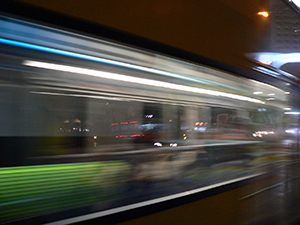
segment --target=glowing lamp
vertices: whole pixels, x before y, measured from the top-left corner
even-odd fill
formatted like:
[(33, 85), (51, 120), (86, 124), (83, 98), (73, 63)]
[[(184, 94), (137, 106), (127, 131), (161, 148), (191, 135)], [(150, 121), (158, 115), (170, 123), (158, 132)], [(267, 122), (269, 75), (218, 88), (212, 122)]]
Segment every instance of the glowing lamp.
[(259, 15), (267, 18), (269, 15), (269, 13), (265, 11), (262, 11), (257, 13)]

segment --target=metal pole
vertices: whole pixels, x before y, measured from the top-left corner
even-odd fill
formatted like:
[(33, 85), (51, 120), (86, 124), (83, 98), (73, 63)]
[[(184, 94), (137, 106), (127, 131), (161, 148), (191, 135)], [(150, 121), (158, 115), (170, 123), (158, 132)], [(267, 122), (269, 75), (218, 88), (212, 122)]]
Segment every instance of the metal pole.
[(296, 150), (299, 151), (299, 145), (300, 137), (299, 133), (300, 129), (299, 130), (300, 126), (300, 113), (298, 116), (298, 120), (297, 135), (297, 142), (296, 147), (297, 145)]

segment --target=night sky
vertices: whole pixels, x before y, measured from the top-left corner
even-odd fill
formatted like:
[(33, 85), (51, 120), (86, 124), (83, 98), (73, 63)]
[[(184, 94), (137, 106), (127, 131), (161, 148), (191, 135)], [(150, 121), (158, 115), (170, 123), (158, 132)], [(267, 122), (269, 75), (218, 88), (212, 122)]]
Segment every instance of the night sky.
[(131, 33), (140, 36), (176, 47), (223, 62), (239, 66), (243, 64), (244, 54), (249, 52), (258, 51), (262, 44), (261, 40), (267, 31), (265, 18), (258, 16), (257, 12), (265, 9), (265, 3), (261, 0), (242, 0), (238, 1), (222, 0), (207, 1), (185, 0), (158, 0), (146, 1), (124, 0), (49, 0), (20, 0), (41, 7), (53, 10), (64, 14), (73, 16)]

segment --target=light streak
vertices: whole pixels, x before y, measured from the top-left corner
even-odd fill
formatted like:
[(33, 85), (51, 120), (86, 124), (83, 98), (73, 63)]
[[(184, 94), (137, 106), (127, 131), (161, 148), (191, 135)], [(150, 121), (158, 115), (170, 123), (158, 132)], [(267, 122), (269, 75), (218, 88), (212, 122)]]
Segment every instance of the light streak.
[(224, 97), (233, 99), (238, 100), (251, 102), (256, 103), (264, 104), (264, 102), (260, 100), (254, 98), (233, 94), (205, 89), (176, 84), (162, 81), (155, 80), (136, 77), (120, 74), (102, 71), (84, 68), (64, 65), (36, 61), (26, 60), (22, 62), (24, 65), (37, 68), (46, 69), (64, 72), (68, 72), (78, 74), (82, 74), (95, 77), (113, 80), (120, 81), (142, 85), (153, 86), (153, 87), (164, 88), (180, 91), (183, 91), (192, 93), (203, 94), (213, 96)]

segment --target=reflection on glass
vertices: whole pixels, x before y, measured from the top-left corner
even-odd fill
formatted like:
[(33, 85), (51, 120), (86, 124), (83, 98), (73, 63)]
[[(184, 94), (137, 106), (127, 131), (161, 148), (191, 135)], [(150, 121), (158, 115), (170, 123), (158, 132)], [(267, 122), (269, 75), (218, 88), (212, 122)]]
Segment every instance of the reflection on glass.
[[(7, 137), (7, 149), (17, 141), (21, 143), (24, 159), (16, 166), (12, 160), (0, 170), (1, 179), (5, 184), (0, 190), (6, 196), (1, 201), (1, 221), (5, 221), (41, 215), (47, 210), (47, 214), (80, 207), (84, 209), (90, 205), (98, 205), (96, 209), (105, 209), (105, 202), (110, 201), (120, 207), (120, 199), (123, 205), (154, 198), (163, 197), (166, 188), (170, 194), (258, 172), (255, 167), (249, 167), (252, 157), (253, 148), (260, 143), (254, 140), (267, 141), (269, 137), (277, 136), (278, 112), (265, 108), (252, 109), (248, 110), (244, 109), (210, 106), (188, 106), (155, 102), (148, 103), (130, 98), (125, 101), (42, 94), (38, 92), (28, 92), (24, 101), (28, 104), (21, 116), (22, 123), (13, 128), (27, 127), (25, 132), (32, 135), (19, 139)], [(8, 87), (7, 92), (12, 96), (16, 95), (15, 89)], [(177, 179), (181, 180), (180, 188), (172, 183)], [(20, 107), (21, 102), (16, 102), (10, 107)], [(20, 146), (14, 146), (13, 151), (19, 151)], [(125, 196), (135, 196), (134, 200)], [(160, 185), (159, 190), (153, 187)], [(223, 164), (227, 166), (214, 167)], [(4, 99), (0, 104), (5, 105)], [(173, 187), (169, 187), (169, 181)], [(6, 189), (7, 185), (12, 188)], [(27, 202), (31, 203), (29, 208)]]

